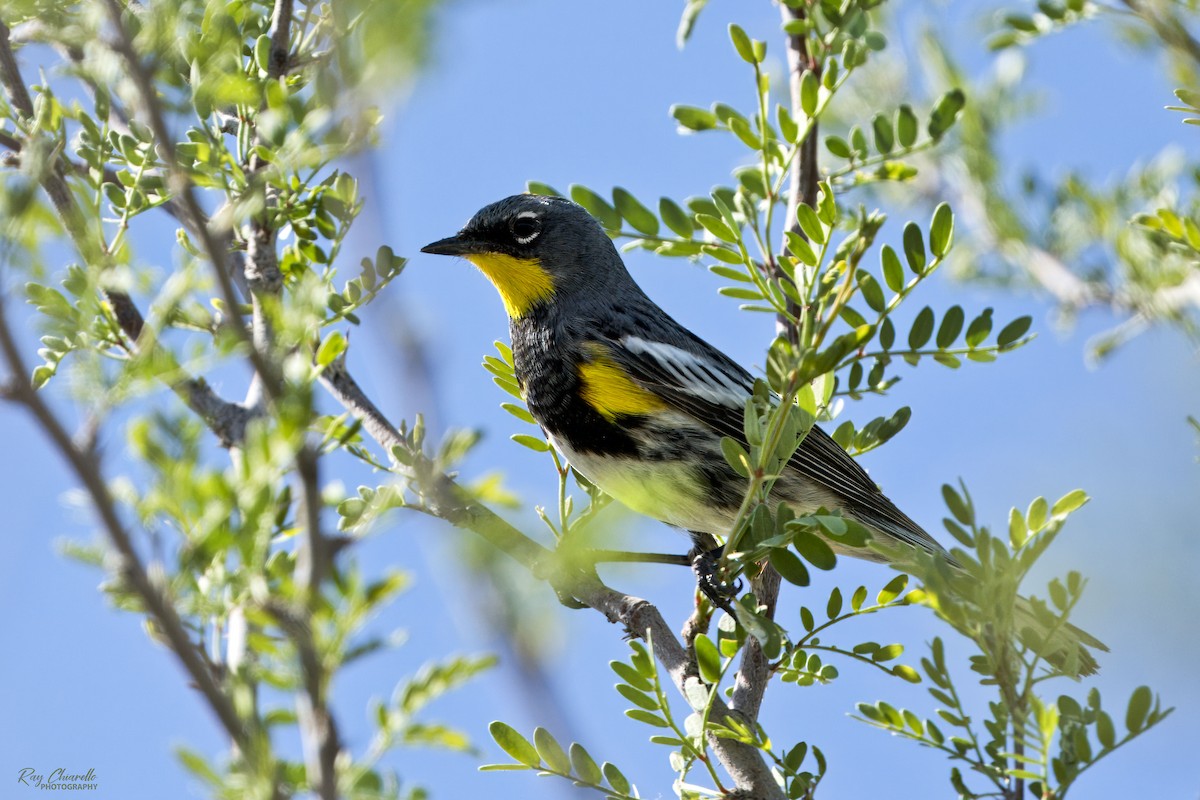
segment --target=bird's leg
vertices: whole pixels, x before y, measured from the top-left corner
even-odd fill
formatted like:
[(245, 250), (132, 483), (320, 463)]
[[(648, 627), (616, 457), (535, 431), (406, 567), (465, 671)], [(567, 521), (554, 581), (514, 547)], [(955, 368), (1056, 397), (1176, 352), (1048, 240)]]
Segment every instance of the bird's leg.
[(593, 563), (654, 563), (687, 566), (691, 566), (692, 560), (690, 555), (667, 554), (591, 549), (582, 551), (581, 556), (585, 557)]
[(732, 617), (734, 613), (730, 601), (741, 591), (742, 583), (739, 579), (732, 583), (725, 581), (719, 573), (719, 566), (723, 545), (717, 545), (709, 534), (690, 532), (693, 538), (694, 546), (688, 555), (692, 569), (696, 576), (698, 589), (710, 600), (714, 606), (722, 609)]

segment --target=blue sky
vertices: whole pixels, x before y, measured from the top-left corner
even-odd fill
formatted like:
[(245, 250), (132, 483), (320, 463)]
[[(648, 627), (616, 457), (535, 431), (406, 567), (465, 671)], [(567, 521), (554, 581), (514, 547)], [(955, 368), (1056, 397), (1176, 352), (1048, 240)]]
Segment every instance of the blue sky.
[[(673, 45), (679, 3), (521, 1), (452, 3), (439, 14), (431, 63), (389, 115), (380, 152), (358, 168), (375, 173), (378, 200), (354, 241), (365, 254), (384, 241), (413, 261), (352, 339), (351, 367), (378, 403), (398, 417), (426, 402), (404, 386), (390, 324), (401, 315), (431, 349), (439, 426), (482, 427), (487, 438), (463, 469), (469, 477), (500, 467), (530, 504), (552, 502), (553, 478), (544, 460), (506, 440), (515, 427), (479, 361), (508, 330), (494, 290), (466, 264), (417, 254), (420, 245), (455, 231), (479, 206), (522, 189), (527, 179), (629, 189), (645, 199), (703, 194), (742, 161), (741, 145), (720, 136), (678, 137), (666, 110), (671, 103), (746, 105), (750, 80), (724, 36), (730, 16), (770, 44), (776, 73), (781, 55), (773, 6), (713, 1), (684, 51)], [(1161, 729), (1094, 769), (1076, 791), (1101, 800), (1141, 795), (1151, 774), (1157, 797), (1195, 797), (1198, 780), (1191, 760), (1200, 729), (1192, 575), (1200, 561), (1197, 539), (1198, 450), (1184, 422), (1200, 395), (1200, 375), (1193, 350), (1174, 333), (1154, 331), (1133, 342), (1099, 370), (1088, 370), (1081, 355), (1088, 337), (1113, 323), (1103, 312), (1088, 312), (1072, 331), (1057, 331), (1047, 304), (937, 279), (917, 304), (996, 307), (999, 319), (1032, 312), (1037, 341), (994, 364), (949, 371), (932, 365), (908, 373), (892, 395), (850, 410), (857, 421), (912, 405), (913, 421), (896, 440), (864, 461), (890, 497), (930, 530), (940, 531), (940, 484), (963, 477), (985, 519), (999, 526), (1010, 506), (1084, 487), (1093, 497), (1053, 548), (1041, 578), (1076, 567), (1091, 579), (1079, 621), (1112, 647), (1094, 684), (1117, 711), (1134, 687), (1147, 682), (1180, 710)], [(215, 725), (166, 651), (148, 642), (136, 617), (111, 611), (95, 589), (102, 576), (56, 555), (55, 538), (90, 536), (87, 514), (71, 502), (69, 477), (30, 422), (13, 408), (0, 408), (0, 436), (9, 454), (0, 466), (9, 555), (0, 564), (0, 638), (9, 653), (0, 665), (0, 786), (24, 766), (96, 768), (102, 799), (203, 796), (169, 753), (179, 743), (212, 755), (224, 747)], [(1030, 53), (1031, 81), (1046, 91), (1042, 113), (1018, 127), (1003, 145), (1015, 166), (1113, 176), (1172, 142), (1197, 155), (1192, 132), (1162, 108), (1172, 96), (1156, 65), (1123, 49), (1093, 26), (1051, 40)], [(345, 740), (360, 752), (370, 734), (366, 705), (431, 656), (498, 648), (468, 601), (470, 581), (453, 565), (455, 529), (399, 515), (357, 554), (372, 571), (399, 564), (412, 572), (414, 587), (377, 620), (376, 631), (406, 630), (408, 642), (346, 671), (333, 690)], [(779, 741), (805, 738), (826, 750), (832, 764), (825, 797), (950, 796), (942, 758), (847, 719), (855, 701), (885, 699), (930, 714), (934, 707), (923, 691), (843, 665), (841, 681), (824, 688), (772, 687), (764, 722)], [(592, 612), (553, 611), (549, 692), (564, 700), (564, 725), (598, 757), (617, 762), (647, 797), (671, 796), (665, 750), (645, 743), (648, 729), (626, 719), (606, 662), (627, 653), (619, 632)], [(432, 706), (428, 716), (466, 729), (487, 754), (482, 758), (402, 749), (390, 761), (405, 779), (429, 785), (440, 798), (561, 796), (563, 786), (527, 774), (477, 774), (475, 764), (500, 757), (486, 736), (486, 723), (499, 717), (526, 731), (555, 717), (522, 697), (510, 671), (503, 667)], [(716, 295), (718, 281), (696, 266), (639, 253), (626, 260), (635, 277), (673, 316), (750, 367), (761, 364), (770, 324)], [(687, 571), (649, 565), (608, 574), (615, 586), (658, 602), (670, 619), (682, 621), (691, 593)], [(908, 4), (891, 39), (904, 48), (927, 14), (943, 15), (966, 62), (981, 70), (986, 62), (975, 17), (940, 6)], [(914, 660), (940, 628), (918, 609), (863, 623), (863, 634), (906, 643)], [(873, 565), (844, 564), (804, 596), (820, 603), (830, 586), (882, 585), (891, 574)], [(682, 551), (687, 540), (661, 525), (625, 519), (626, 536), (647, 550)], [(112, 434), (106, 452), (113, 472), (121, 471), (123, 436)], [(803, 595), (792, 588), (783, 595), (781, 616), (791, 622)], [(349, 471), (341, 477), (350, 488), (363, 477)]]

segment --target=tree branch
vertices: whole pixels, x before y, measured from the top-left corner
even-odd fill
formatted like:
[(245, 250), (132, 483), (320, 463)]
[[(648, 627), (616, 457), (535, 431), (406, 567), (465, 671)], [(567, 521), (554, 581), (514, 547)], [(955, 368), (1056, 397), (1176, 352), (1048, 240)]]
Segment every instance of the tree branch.
[(279, 399), (282, 391), (282, 377), (275, 366), (257, 346), (241, 321), (238, 310), (240, 303), (231, 275), (230, 250), (222, 238), (216, 235), (206, 221), (187, 171), (180, 167), (174, 143), (150, 75), (138, 55), (128, 29), (122, 17), (123, 11), (118, 0), (104, 0), (115, 34), (112, 48), (125, 62), (136, 89), (142, 110), (167, 169), (167, 183), (172, 195), (181, 199), (180, 209), (183, 223), (199, 241), (200, 247), (210, 264), (226, 309), (222, 322), (244, 345), (249, 359), (268, 397), (274, 401)]
[(1160, 16), (1152, 9), (1145, 7), (1140, 0), (1122, 0), (1123, 4), (1134, 14), (1141, 19), (1168, 45), (1195, 63), (1200, 64), (1200, 41), (1191, 35), (1181, 20), (1175, 15)]
[[(798, 234), (806, 239), (797, 219), (797, 210), (801, 202), (816, 207), (819, 176), (818, 167), (818, 121), (814, 119), (801, 147), (800, 156), (792, 160), (789, 172), (790, 187), (786, 208), (787, 230)], [(809, 55), (805, 34), (788, 35), (786, 52), (788, 65), (790, 106), (794, 118), (802, 120), (805, 116), (801, 99), (801, 78), (806, 70), (811, 70), (819, 77), (819, 63)], [(786, 317), (781, 316), (777, 321), (777, 333), (789, 335), (793, 342), (798, 343), (799, 333)], [(796, 8), (780, 3), (782, 22), (804, 19), (805, 13), (803, 8)], [(788, 310), (796, 319), (806, 311), (789, 299)], [(786, 237), (783, 245), (787, 253)]]
[[(168, 382), (171, 388), (190, 409), (201, 417), (225, 447), (229, 447), (243, 438), (251, 412), (243, 406), (221, 399), (203, 379), (185, 376)], [(60, 220), (84, 263), (94, 267), (107, 261), (103, 249), (89, 230), (66, 180), (63, 168), (69, 161), (61, 154), (39, 173), (40, 184), (50, 199)], [(33, 117), (33, 104), (11, 47), (9, 29), (0, 21), (0, 81), (12, 106), (28, 119)], [(127, 293), (110, 289), (103, 289), (119, 327), (135, 349), (145, 328), (145, 318)], [(20, 140), (5, 135), (3, 144), (18, 154), (25, 146)]]
[[(803, 203), (815, 208), (817, 201), (818, 179), (818, 122), (814, 119), (801, 148), (799, 155), (791, 164), (786, 212), (789, 231), (804, 237), (797, 215), (798, 206)], [(732, 698), (733, 707), (752, 721), (757, 719), (765, 692), (773, 675), (769, 662), (758, 641), (750, 637), (746, 644), (735, 680)], [(819, 75), (819, 63), (809, 54), (805, 35), (789, 35), (787, 41), (787, 55), (791, 112), (797, 120), (805, 117), (801, 97), (801, 78), (807, 69)], [(767, 618), (774, 619), (782, 577), (768, 564), (763, 564), (760, 573), (750, 579), (751, 588)], [(789, 300), (788, 313), (777, 318), (777, 332), (795, 343), (800, 342), (800, 331), (793, 321), (809, 311)], [(780, 3), (782, 22), (804, 18), (805, 9)], [(785, 237), (783, 250), (788, 251)]]
[[(421, 496), (425, 512), (475, 533), (530, 570), (536, 577), (548, 579), (561, 595), (567, 595), (604, 615), (610, 622), (622, 624), (626, 630), (650, 641), (656, 659), (664, 668), (678, 691), (686, 698), (696, 688), (701, 688), (690, 653), (678, 640), (656, 607), (646, 600), (622, 593), (604, 585), (594, 573), (586, 573), (557, 561), (555, 554), (521, 532), (487, 507), (473, 501), (466, 492), (445, 474), (435, 471), (433, 463), (389, 422), (346, 370), (344, 354), (324, 369), (321, 381), (335, 398), (362, 423), (364, 430), (399, 463), (396, 469)], [(709, 736), (712, 750), (746, 797), (780, 800), (784, 797), (759, 750), (733, 740)], [(714, 703), (709, 719), (718, 725), (737, 712), (719, 700)]]
[(119, 560), (115, 572), (132, 587), (174, 653), (230, 737), (245, 754), (249, 755), (259, 752), (258, 742), (239, 717), (231, 701), (188, 634), (161, 581), (150, 576), (140, 558), (129, 534), (120, 520), (113, 499), (103, 478), (96, 452), (78, 446), (26, 377), (28, 372), (14, 339), (5, 310), (5, 303), (0, 298), (0, 350), (12, 375), (4, 395), (28, 409), (84, 487)]

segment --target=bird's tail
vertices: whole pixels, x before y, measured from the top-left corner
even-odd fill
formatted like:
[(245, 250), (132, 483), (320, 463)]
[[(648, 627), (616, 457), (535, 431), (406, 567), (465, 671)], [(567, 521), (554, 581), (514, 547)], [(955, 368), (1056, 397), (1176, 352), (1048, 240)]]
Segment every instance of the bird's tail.
[[(1088, 648), (1106, 652), (1110, 649), (1101, 641), (1079, 628), (1061, 620), (1041, 602), (1018, 596), (1012, 611), (1012, 624), (1021, 643), (1039, 653), (1041, 658), (1065, 674), (1074, 677), (1086, 677), (1099, 671), (1098, 661)], [(885, 541), (876, 535), (869, 545), (872, 557), (919, 578), (934, 595), (928, 598), (929, 604), (957, 628), (967, 622), (948, 608), (939, 608), (938, 593), (944, 593), (950, 607), (959, 601), (951, 598), (971, 598), (970, 603), (987, 602), (972, 588), (976, 580), (951, 554), (935, 542), (932, 546), (925, 544), (915, 547), (893, 535)]]

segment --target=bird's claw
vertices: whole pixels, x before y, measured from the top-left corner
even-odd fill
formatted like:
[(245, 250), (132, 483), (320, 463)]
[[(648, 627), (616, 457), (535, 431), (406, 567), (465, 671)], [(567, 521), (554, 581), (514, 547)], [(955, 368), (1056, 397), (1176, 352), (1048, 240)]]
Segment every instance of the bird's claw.
[(733, 616), (734, 612), (730, 601), (739, 594), (743, 586), (742, 580), (738, 579), (731, 583), (724, 580), (719, 576), (719, 558), (722, 551), (720, 547), (706, 551), (694, 550), (691, 554), (691, 566), (697, 578), (697, 587), (714, 606)]

